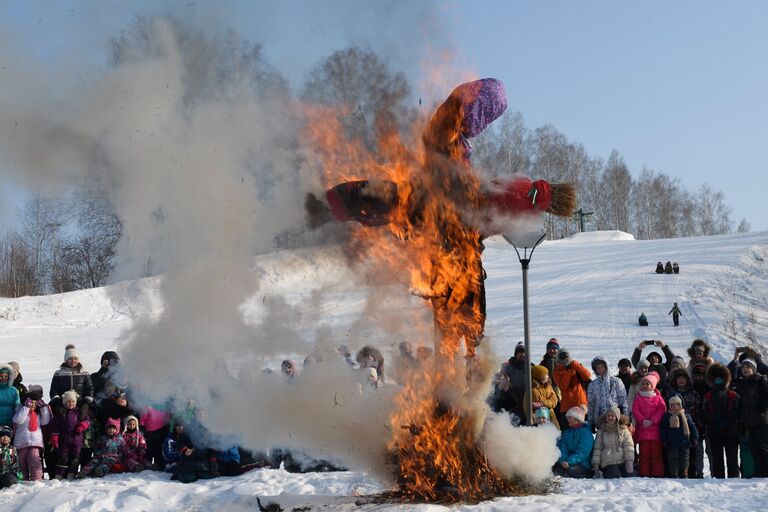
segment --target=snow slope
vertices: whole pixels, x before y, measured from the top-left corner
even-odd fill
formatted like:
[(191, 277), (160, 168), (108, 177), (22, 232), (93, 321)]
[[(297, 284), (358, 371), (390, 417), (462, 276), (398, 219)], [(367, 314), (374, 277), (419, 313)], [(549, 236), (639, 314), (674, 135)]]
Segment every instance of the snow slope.
[[(751, 343), (765, 352), (768, 347), (768, 232), (640, 242), (622, 232), (597, 232), (542, 244), (534, 253), (529, 273), (532, 347), (536, 358), (543, 353), (545, 341), (554, 336), (578, 359), (586, 363), (596, 354), (606, 355), (614, 365), (619, 358), (628, 357), (641, 339), (662, 339), (681, 356), (694, 337), (700, 337), (712, 344), (715, 359), (729, 361), (735, 346)], [(152, 472), (76, 482), (38, 482), (0, 491), (0, 510), (60, 511), (79, 510), (257, 510), (255, 496), (272, 497), (286, 508), (308, 506), (320, 510), (387, 510), (443, 510), (440, 506), (391, 505), (370, 503), (364, 496), (384, 489), (363, 473), (349, 472), (299, 475), (260, 469), (237, 478), (226, 478), (186, 485), (168, 481), (168, 476)], [(46, 387), (63, 354), (65, 343), (76, 342), (83, 362), (95, 370), (101, 352), (124, 345), (121, 334), (137, 317), (158, 315), (162, 308), (158, 277), (103, 288), (53, 296), (0, 299), (0, 350), (5, 360), (19, 360), (26, 383), (40, 383)], [(561, 491), (552, 495), (502, 499), (476, 505), (456, 506), (457, 510), (557, 509), (584, 510), (752, 510), (768, 497), (768, 481), (690, 481), (627, 479), (619, 481), (564, 481)], [(283, 291), (288, 301), (297, 302), (322, 285), (338, 283), (337, 292), (323, 295), (323, 320), (345, 326), (365, 309), (365, 292), (350, 286), (345, 272), (299, 251), (284, 251), (258, 258), (257, 270), (273, 290)], [(521, 271), (515, 251), (500, 238), (488, 239), (484, 259), (488, 273), (488, 340), (499, 357), (506, 359), (522, 336)], [(677, 261), (682, 269), (680, 275), (658, 275), (653, 272), (658, 261)], [(256, 296), (242, 306), (247, 319), (258, 320), (262, 301)], [(681, 325), (675, 329), (667, 313), (675, 301), (682, 309)], [(645, 311), (651, 326), (637, 327), (637, 315)], [(304, 328), (310, 333), (317, 318), (306, 318)], [(371, 340), (386, 344), (383, 338)]]

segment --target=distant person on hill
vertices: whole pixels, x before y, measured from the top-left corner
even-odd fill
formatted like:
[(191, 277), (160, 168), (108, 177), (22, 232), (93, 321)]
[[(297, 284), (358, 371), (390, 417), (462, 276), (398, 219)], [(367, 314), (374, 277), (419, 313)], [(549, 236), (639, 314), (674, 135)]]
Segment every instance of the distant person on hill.
[(680, 272), (679, 266), (677, 262), (674, 262), (672, 266), (674, 275), (675, 274), (679, 274)]
[(663, 274), (664, 272), (664, 266), (662, 262), (660, 260), (657, 264), (655, 272), (658, 274)]
[(673, 269), (672, 265), (670, 261), (667, 261), (664, 267), (664, 273), (667, 274), (671, 274), (673, 273)]
[(639, 317), (638, 320), (639, 325), (642, 326), (648, 326), (648, 321), (646, 316), (643, 311)]
[(679, 317), (681, 313), (681, 311), (676, 301), (673, 305), (672, 309), (669, 311), (668, 315), (672, 315), (674, 326), (679, 326)]

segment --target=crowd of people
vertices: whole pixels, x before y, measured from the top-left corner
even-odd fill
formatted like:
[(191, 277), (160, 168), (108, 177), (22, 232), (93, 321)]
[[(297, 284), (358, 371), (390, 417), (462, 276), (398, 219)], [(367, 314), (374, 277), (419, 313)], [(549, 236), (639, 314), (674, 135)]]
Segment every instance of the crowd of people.
[[(520, 342), (496, 375), (488, 401), (491, 410), (508, 413), (513, 424), (551, 425), (561, 431), (558, 443), (560, 457), (552, 471), (563, 476), (616, 478), (630, 476), (704, 478), (704, 456), (708, 457), (712, 478), (767, 477), (768, 469), (768, 367), (755, 350), (741, 346), (727, 366), (712, 360), (708, 343), (696, 338), (688, 349), (686, 358), (674, 354), (661, 340), (644, 340), (628, 358), (619, 360), (615, 376), (607, 357), (594, 356), (589, 368), (574, 358), (554, 337), (548, 341), (541, 363), (527, 368), (525, 346)], [(117, 352), (104, 352), (97, 373), (86, 372), (73, 345), (65, 347), (64, 361), (52, 376), (48, 401), (44, 400), (42, 385), (25, 387), (18, 362), (0, 365), (0, 488), (26, 480), (73, 479), (147, 470), (167, 471), (179, 482), (239, 474), (255, 467), (283, 467), (290, 471), (330, 471), (344, 469), (326, 461), (296, 460), (288, 450), (276, 448), (259, 455), (237, 446), (222, 448), (204, 426), (204, 412), (191, 401), (184, 404), (153, 404), (134, 409), (127, 384), (118, 382), (114, 369), (121, 363)], [(353, 355), (344, 344), (332, 352), (359, 374), (360, 392), (373, 392), (386, 381), (384, 355), (375, 347), (365, 346)], [(431, 349), (402, 342), (392, 365), (395, 378), (426, 364), (433, 355)], [(280, 375), (288, 383), (298, 378), (301, 368), (323, 361), (329, 355), (313, 351), (301, 364), (285, 359), (280, 366)], [(527, 396), (527, 371), (532, 379), (531, 395)]]
[[(525, 345), (518, 343), (512, 357), (503, 364), (496, 376), (488, 403), (494, 411), (509, 413), (512, 421), (520, 424), (551, 425), (562, 431), (558, 443), (560, 457), (553, 470), (556, 474), (578, 478), (612, 478), (632, 476), (683, 478), (704, 478), (704, 456), (708, 457), (710, 474), (713, 478), (768, 477), (768, 367), (756, 351), (748, 347), (737, 348), (732, 360), (726, 365), (713, 361), (710, 345), (700, 339), (694, 340), (687, 351), (687, 359), (675, 354), (661, 340), (645, 340), (636, 347), (630, 358), (619, 360), (616, 375), (611, 375), (609, 360), (603, 356), (595, 356), (590, 363), (591, 372), (553, 338), (548, 341), (541, 364), (526, 368)], [(530, 372), (532, 383), (531, 398), (527, 397), (526, 372)], [(526, 414), (532, 410), (534, 416), (529, 423)], [(650, 347), (644, 359), (641, 354)]]

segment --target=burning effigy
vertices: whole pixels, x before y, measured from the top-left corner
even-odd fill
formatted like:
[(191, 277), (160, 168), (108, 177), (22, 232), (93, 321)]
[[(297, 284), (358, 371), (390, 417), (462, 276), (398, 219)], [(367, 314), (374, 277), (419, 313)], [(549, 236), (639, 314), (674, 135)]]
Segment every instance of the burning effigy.
[(335, 171), (325, 174), (327, 188), (324, 199), (310, 194), (305, 202), (308, 223), (312, 228), (329, 221), (355, 221), (371, 229), (352, 230), (349, 242), (358, 254), (384, 262), (391, 268), (407, 270), (412, 291), (429, 301), (434, 316), (435, 346), (434, 366), (414, 372), (404, 383), (391, 418), (392, 437), (388, 445), (390, 461), (396, 469), (397, 497), (408, 500), (451, 502), (473, 500), (519, 493), (518, 486), (489, 465), (483, 450), (481, 436), (486, 408), (480, 406), (487, 392), (483, 376), (489, 374), (489, 362), (481, 360), (476, 350), (483, 339), (486, 315), (484, 272), (482, 262), (483, 238), (502, 232), (516, 217), (546, 213), (569, 217), (575, 208), (575, 192), (570, 184), (553, 184), (521, 176), (483, 183), (470, 166), (471, 140), (505, 112), (507, 104), (504, 86), (498, 79), (488, 78), (459, 85), (432, 115), (422, 133), (420, 148), (410, 151), (394, 130), (383, 130), (376, 155), (351, 141), (338, 141), (340, 131), (326, 124), (310, 122), (310, 140), (323, 148), (324, 167)]

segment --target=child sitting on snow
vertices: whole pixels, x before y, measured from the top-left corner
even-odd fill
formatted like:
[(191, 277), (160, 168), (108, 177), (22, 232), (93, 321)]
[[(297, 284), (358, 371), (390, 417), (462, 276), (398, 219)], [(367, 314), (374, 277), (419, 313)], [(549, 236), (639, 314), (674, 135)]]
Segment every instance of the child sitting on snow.
[(60, 480), (65, 477), (70, 480), (75, 478), (80, 462), (84, 432), (89, 428), (89, 421), (81, 419), (77, 406), (77, 394), (73, 389), (62, 393), (62, 404), (63, 408), (54, 414), (51, 422), (52, 426), (51, 445), (57, 453), (55, 475), (55, 479)]
[(10, 427), (6, 426), (0, 426), (0, 489), (12, 486), (22, 480), (22, 474), (19, 462), (18, 454), (15, 447), (11, 445), (11, 440), (13, 433)]
[(21, 468), (24, 479), (32, 481), (43, 479), (42, 453), (44, 445), (43, 440), (42, 426), (47, 425), (51, 419), (51, 412), (49, 407), (42, 399), (43, 391), (41, 385), (30, 385), (23, 405), (19, 406), (13, 420), (16, 425), (16, 434), (14, 440), (14, 445), (17, 449)]
[(652, 371), (642, 378), (639, 390), (633, 404), (633, 417), (636, 424), (635, 438), (639, 445), (639, 476), (664, 477), (664, 467), (660, 434), (660, 423), (666, 411), (666, 405), (660, 393), (656, 388), (660, 378), (658, 372)]
[(669, 472), (668, 476), (675, 478), (688, 478), (689, 454), (690, 447), (696, 445), (698, 441), (698, 432), (691, 416), (683, 408), (682, 398), (676, 395), (669, 398), (669, 412), (664, 415), (661, 422), (660, 431), (661, 440), (665, 448)]
[(184, 423), (181, 418), (177, 418), (171, 431), (163, 444), (163, 455), (166, 461), (166, 472), (173, 473), (171, 479), (186, 483), (190, 483), (200, 479), (212, 478), (219, 476), (219, 470), (215, 455), (211, 450), (203, 448), (199, 449), (195, 447), (186, 432)]
[(92, 460), (86, 465), (78, 475), (78, 477), (82, 477), (92, 475), (99, 478), (111, 473), (120, 473), (125, 471), (125, 467), (122, 462), (122, 458), (125, 446), (125, 442), (122, 436), (118, 435), (120, 427), (120, 419), (108, 418), (106, 421), (105, 434), (99, 441), (95, 449)]
[(597, 424), (598, 429), (595, 439), (592, 457), (592, 464), (596, 479), (601, 476), (607, 479), (631, 476), (633, 472), (634, 454), (634, 441), (628, 427), (629, 421), (626, 416), (621, 415), (618, 407), (613, 405)]
[(555, 473), (562, 476), (574, 478), (587, 478), (591, 476), (590, 461), (594, 441), (589, 427), (585, 422), (586, 411), (580, 405), (569, 409), (565, 415), (568, 422), (568, 428), (564, 430), (558, 444), (561, 455), (554, 469)]
[(122, 435), (124, 442), (124, 450), (123, 461), (128, 471), (133, 472), (140, 472), (146, 469), (146, 462), (147, 444), (145, 439), (138, 427), (138, 419), (134, 416), (128, 416), (125, 422), (125, 428)]

